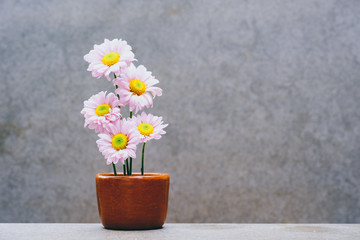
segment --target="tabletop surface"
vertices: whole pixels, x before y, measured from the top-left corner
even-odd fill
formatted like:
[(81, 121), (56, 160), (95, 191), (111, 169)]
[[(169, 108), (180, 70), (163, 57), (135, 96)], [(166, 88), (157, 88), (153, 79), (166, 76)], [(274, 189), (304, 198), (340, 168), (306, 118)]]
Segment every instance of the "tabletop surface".
[(0, 223), (0, 240), (14, 239), (19, 240), (25, 239), (29, 240), (38, 239), (54, 240), (63, 239), (70, 240), (75, 239), (98, 240), (119, 240), (123, 239), (130, 240), (137, 240), (144, 239), (148, 240), (183, 239), (187, 240), (204, 239), (244, 239), (248, 240), (257, 239), (279, 240), (283, 239), (290, 240), (304, 239), (309, 240), (334, 240), (339, 240), (348, 239), (355, 240), (360, 239), (360, 224), (165, 224), (162, 229), (141, 231), (130, 231), (108, 230), (103, 228), (101, 224), (50, 224), (38, 224), (30, 223), (26, 224), (10, 223)]

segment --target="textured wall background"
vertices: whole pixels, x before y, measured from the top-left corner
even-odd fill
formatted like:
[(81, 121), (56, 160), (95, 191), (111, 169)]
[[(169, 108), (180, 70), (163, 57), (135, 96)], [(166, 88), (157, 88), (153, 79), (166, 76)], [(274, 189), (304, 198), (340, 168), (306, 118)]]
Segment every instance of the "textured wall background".
[[(83, 128), (83, 118), (79, 113), (85, 100), (99, 91), (112, 89), (106, 79), (93, 79), (83, 58), (95, 43), (100, 44), (106, 38), (123, 38), (133, 47), (139, 64), (143, 64), (159, 79), (165, 95), (156, 99), (152, 113), (164, 116), (166, 122), (170, 123), (165, 137), (147, 145), (146, 170), (171, 173), (171, 187), (168, 222), (360, 222), (360, 14), (360, 1), (275, 1), (84, 1), (0, 1), (0, 69), (1, 73), (0, 150), (0, 222), (98, 222), (94, 180), (96, 172), (112, 171), (96, 148), (96, 135), (91, 131)], [(134, 168), (140, 169), (139, 159)]]

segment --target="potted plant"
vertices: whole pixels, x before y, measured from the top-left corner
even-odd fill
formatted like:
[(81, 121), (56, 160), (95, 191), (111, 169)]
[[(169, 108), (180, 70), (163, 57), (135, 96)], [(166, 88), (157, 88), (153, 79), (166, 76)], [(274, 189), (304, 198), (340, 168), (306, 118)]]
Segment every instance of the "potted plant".
[[(94, 49), (83, 57), (89, 64), (88, 71), (92, 71), (92, 76), (98, 78), (104, 77), (114, 84), (115, 90), (113, 94), (102, 91), (92, 96), (84, 102), (84, 107), (81, 112), (85, 118), (85, 126), (99, 134), (99, 138), (96, 142), (99, 150), (105, 158), (107, 165), (112, 165), (112, 173), (100, 173), (96, 175), (96, 185), (98, 208), (101, 221), (105, 228), (114, 229), (149, 229), (162, 227), (166, 219), (169, 189), (169, 175), (165, 173), (145, 173), (144, 166), (145, 146), (147, 142), (153, 139), (160, 139), (162, 135), (166, 133), (163, 129), (168, 125), (163, 123), (162, 118), (142, 111), (153, 106), (153, 98), (162, 95), (162, 89), (156, 86), (160, 82), (142, 65), (136, 67), (132, 62), (136, 60), (131, 47), (122, 39), (115, 39), (111, 41), (105, 39), (104, 44), (94, 45)], [(133, 173), (132, 164), (137, 155), (136, 151), (139, 144), (141, 144), (141, 166), (140, 173)], [(129, 107), (129, 115), (128, 119), (120, 113), (125, 106)], [(121, 165), (122, 174), (118, 172), (116, 166)]]

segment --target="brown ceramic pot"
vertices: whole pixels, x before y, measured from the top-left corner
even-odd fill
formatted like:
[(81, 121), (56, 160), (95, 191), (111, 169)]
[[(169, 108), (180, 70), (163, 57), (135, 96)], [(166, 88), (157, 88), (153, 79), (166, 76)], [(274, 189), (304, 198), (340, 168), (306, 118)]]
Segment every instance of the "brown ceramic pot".
[(137, 173), (130, 176), (125, 176), (121, 175), (115, 176), (111, 173), (100, 173), (96, 175), (96, 185), (98, 208), (101, 221), (105, 228), (114, 229), (150, 229), (162, 227), (166, 219), (168, 203), (169, 187), (169, 175), (165, 173), (147, 173), (143, 176)]

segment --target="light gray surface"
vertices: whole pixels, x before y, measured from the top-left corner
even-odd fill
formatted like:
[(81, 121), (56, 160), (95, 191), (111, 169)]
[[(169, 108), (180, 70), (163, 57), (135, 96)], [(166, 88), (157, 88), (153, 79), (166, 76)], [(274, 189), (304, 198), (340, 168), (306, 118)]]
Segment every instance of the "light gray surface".
[[(165, 95), (156, 99), (152, 113), (162, 115), (169, 125), (166, 136), (161, 140), (147, 144), (146, 171), (169, 172), (171, 180), (168, 222), (360, 222), (360, 40), (360, 1), (310, 0), (282, 1), (273, 0), (253, 1), (98, 1), (92, 0), (66, 1), (25, 1), (1, 0), (0, 5), (0, 179), (0, 222), (98, 222), (94, 180), (97, 172), (111, 171), (98, 151), (95, 142), (98, 136), (83, 127), (83, 118), (80, 114), (83, 101), (99, 91), (112, 89), (106, 79), (93, 79), (83, 58), (95, 43), (100, 44), (107, 38), (124, 38), (133, 46), (139, 64), (143, 64), (159, 79)], [(140, 165), (138, 159), (135, 163), (135, 171), (139, 171)]]
[(260, 240), (264, 239), (269, 240), (326, 240), (354, 240), (360, 238), (360, 225), (350, 224), (346, 225), (314, 224), (300, 225), (288, 224), (284, 225), (278, 224), (166, 224), (163, 229), (142, 231), (129, 231), (107, 230), (98, 224), (0, 224), (0, 239), (35, 240), (47, 239), (58, 240), (63, 239), (70, 240), (74, 239), (79, 240), (83, 239), (92, 240), (111, 240), (115, 239), (119, 240), (123, 239), (130, 240), (144, 239), (149, 240), (170, 240), (175, 239), (198, 240), (202, 239), (213, 240), (217, 240), (221, 239), (228, 240), (242, 239), (251, 240)]

